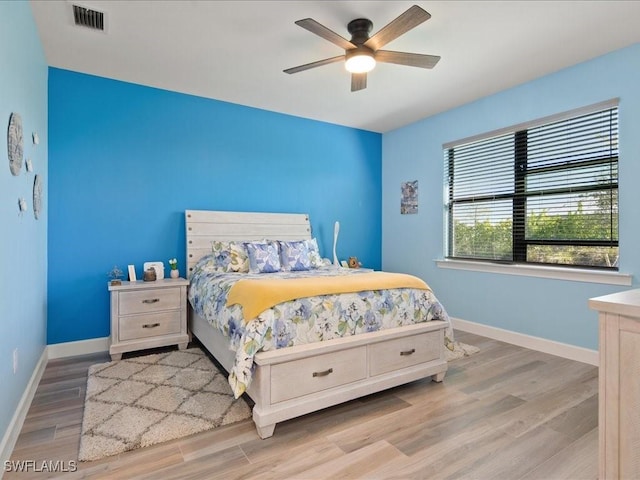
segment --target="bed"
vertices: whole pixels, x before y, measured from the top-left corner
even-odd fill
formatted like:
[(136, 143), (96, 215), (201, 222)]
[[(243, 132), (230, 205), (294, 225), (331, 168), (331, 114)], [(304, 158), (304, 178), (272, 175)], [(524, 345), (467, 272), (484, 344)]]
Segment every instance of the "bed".
[[(204, 265), (211, 264), (212, 244), (231, 241), (258, 242), (271, 239), (287, 243), (314, 242), (308, 215), (302, 214), (186, 210), (185, 215), (187, 274), (190, 280), (189, 325), (190, 332), (228, 372), (243, 372), (250, 376), (250, 382), (242, 383), (231, 383), (236, 395), (243, 392), (254, 402), (253, 419), (259, 436), (264, 439), (272, 436), (277, 423), (321, 409), (419, 379), (431, 377), (436, 382), (443, 381), (447, 368), (445, 353), (445, 332), (450, 330), (449, 318), (436, 300), (428, 307), (438, 313), (426, 322), (426, 316), (417, 323), (386, 326), (370, 332), (365, 324), (353, 335), (338, 336), (318, 342), (295, 344), (281, 348), (277, 346), (279, 339), (270, 338), (273, 343), (271, 349), (252, 352), (250, 358), (250, 372), (237, 368), (242, 351), (232, 349), (230, 337), (237, 339), (220, 323), (217, 329), (209, 311), (205, 312), (193, 292), (203, 288), (193, 282), (199, 281)], [(349, 271), (328, 266), (316, 270), (329, 277), (335, 274), (345, 276), (344, 282), (364, 282), (377, 273)], [(275, 315), (280, 305), (285, 306), (285, 302), (256, 316), (255, 323)], [(306, 272), (289, 272), (280, 275), (286, 277), (296, 274), (312, 277), (308, 282), (323, 282)], [(237, 280), (228, 274), (226, 289)], [(402, 296), (413, 295), (413, 290), (401, 289)], [(388, 294), (383, 289), (366, 294)], [(343, 314), (332, 314), (338, 323)], [(238, 305), (225, 306), (229, 308), (243, 309)], [(396, 296), (398, 291), (389, 291)]]

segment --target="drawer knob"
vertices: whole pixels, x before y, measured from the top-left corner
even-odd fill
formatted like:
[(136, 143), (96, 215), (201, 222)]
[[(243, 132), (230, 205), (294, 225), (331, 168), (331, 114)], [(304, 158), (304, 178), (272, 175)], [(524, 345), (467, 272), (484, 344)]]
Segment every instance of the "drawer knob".
[(155, 298), (153, 299), (148, 299), (142, 300), (142, 303), (149, 304), (151, 304), (159, 302), (160, 300), (159, 298)]
[(407, 356), (412, 354), (415, 353), (415, 347), (414, 349), (403, 351), (400, 352), (400, 356)]
[(312, 376), (315, 377), (321, 377), (326, 376), (333, 372), (333, 370), (332, 368), (328, 368), (330, 369), (324, 371), (318, 372), (313, 372)]
[(161, 323), (154, 323), (150, 324), (143, 324), (142, 327), (145, 328), (155, 328), (161, 325), (159, 324)]

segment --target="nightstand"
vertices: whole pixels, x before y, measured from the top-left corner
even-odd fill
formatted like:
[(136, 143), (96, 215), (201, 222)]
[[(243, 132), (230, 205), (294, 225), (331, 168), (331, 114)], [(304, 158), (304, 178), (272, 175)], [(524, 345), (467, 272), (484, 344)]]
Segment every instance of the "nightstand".
[(124, 352), (177, 344), (180, 349), (185, 349), (189, 340), (187, 332), (187, 289), (189, 282), (182, 278), (146, 282), (142, 281), (131, 282), (123, 281), (121, 285), (109, 285), (111, 301), (111, 343), (109, 351), (112, 360), (119, 360)]

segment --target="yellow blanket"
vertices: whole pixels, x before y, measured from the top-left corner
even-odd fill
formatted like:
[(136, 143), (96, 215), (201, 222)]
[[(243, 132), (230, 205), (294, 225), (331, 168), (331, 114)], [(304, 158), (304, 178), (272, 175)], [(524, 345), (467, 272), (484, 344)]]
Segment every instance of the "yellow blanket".
[(226, 305), (241, 304), (243, 311), (243, 316), (245, 321), (251, 320), (267, 309), (286, 301), (319, 295), (399, 288), (410, 288), (430, 290), (429, 286), (422, 280), (412, 275), (398, 273), (380, 272), (371, 272), (340, 276), (323, 277), (291, 278), (286, 279), (280, 278), (248, 279), (240, 280), (233, 285), (229, 292)]

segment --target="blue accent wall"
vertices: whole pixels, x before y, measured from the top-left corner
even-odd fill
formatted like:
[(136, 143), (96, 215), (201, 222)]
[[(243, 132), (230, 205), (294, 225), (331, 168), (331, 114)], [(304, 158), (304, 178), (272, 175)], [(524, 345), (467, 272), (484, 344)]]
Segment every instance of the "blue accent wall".
[(48, 309), (48, 344), (109, 336), (110, 330), (107, 273), (115, 264), (125, 271), (128, 264), (135, 264), (138, 278), (142, 278), (142, 264), (146, 261), (164, 261), (177, 256), (183, 276), (185, 263), (184, 214), (185, 209), (308, 213), (323, 256), (332, 258), (333, 222), (341, 221), (338, 257), (358, 256), (365, 266), (381, 268), (381, 134), (374, 133), (178, 93), (57, 69), (49, 68), (50, 181)]
[[(36, 27), (28, 2), (14, 2), (0, 1), (0, 120), (2, 124), (0, 131), (0, 221), (2, 231), (0, 238), (0, 250), (2, 254), (2, 273), (0, 277), (0, 376), (2, 383), (0, 390), (0, 438), (4, 438), (11, 420), (45, 347), (47, 288), (47, 238), (48, 204), (46, 195), (48, 190), (47, 127), (47, 68)], [(32, 160), (33, 172), (26, 172), (24, 161), (19, 176), (11, 175), (7, 158), (7, 131), (9, 118), (13, 111), (21, 115), (24, 134), (24, 157)], [(32, 196), (35, 173), (42, 176), (44, 189), (43, 209), (38, 220), (34, 218)], [(24, 198), (28, 206), (27, 211), (19, 215), (18, 198)], [(13, 350), (18, 349), (18, 373), (13, 373)], [(39, 133), (40, 145), (34, 146), (31, 140), (32, 131)]]
[[(640, 87), (640, 43), (434, 116), (383, 135), (383, 222), (382, 255), (384, 269), (411, 272), (425, 279), (453, 317), (591, 349), (598, 348), (597, 313), (587, 308), (588, 298), (627, 289), (619, 286), (455, 270), (439, 269), (433, 261), (444, 256), (443, 185), (443, 143), (448, 142), (619, 97), (620, 177), (619, 183), (620, 239), (620, 272), (634, 274), (634, 286), (639, 284), (637, 276), (640, 271), (640, 218), (637, 211), (640, 200), (640, 188), (636, 185), (640, 179)], [(415, 215), (399, 215), (400, 182), (408, 180), (419, 180), (419, 213)]]

